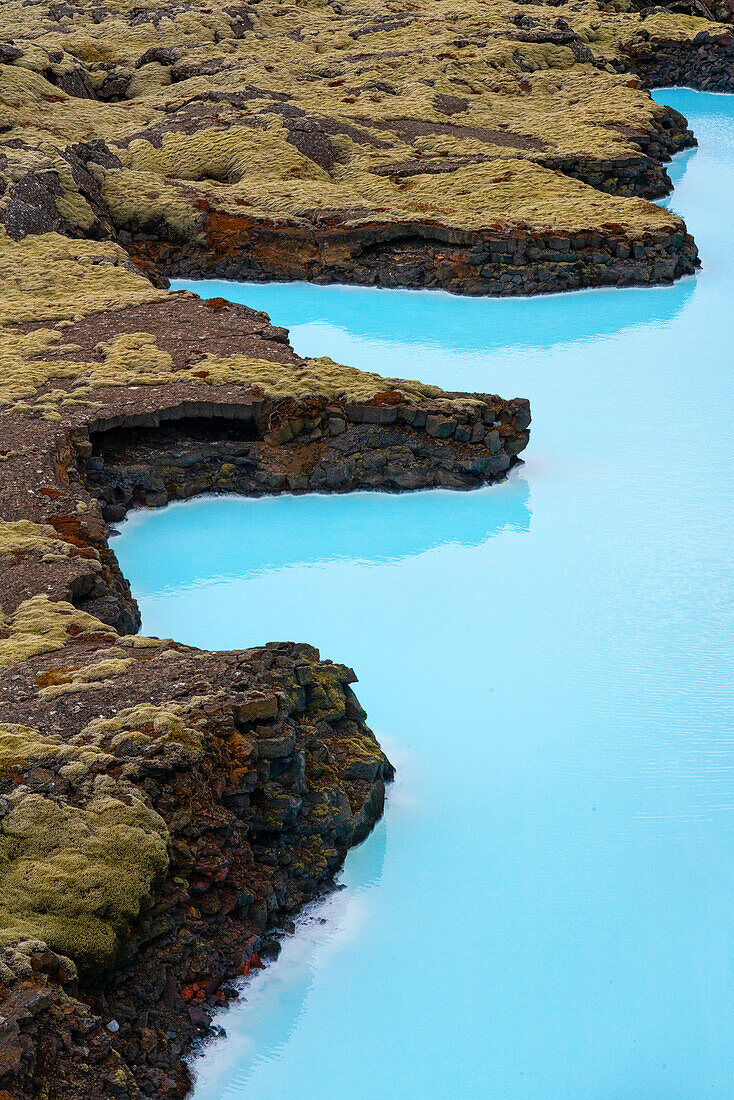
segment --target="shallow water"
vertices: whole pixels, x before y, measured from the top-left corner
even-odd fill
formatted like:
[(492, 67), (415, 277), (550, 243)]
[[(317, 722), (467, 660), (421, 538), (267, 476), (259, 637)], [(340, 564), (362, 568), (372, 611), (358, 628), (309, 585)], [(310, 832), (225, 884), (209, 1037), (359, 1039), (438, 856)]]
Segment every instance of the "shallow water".
[(731, 681), (732, 421), (731, 350), (734, 337), (734, 99), (687, 91), (665, 91), (655, 96), (685, 112), (699, 137), (700, 150), (677, 158), (672, 206), (684, 214), (705, 258), (702, 273), (668, 288), (597, 291), (529, 300), (475, 300), (435, 293), (293, 286), (196, 285), (199, 292), (246, 301), (290, 328), (296, 350), (456, 388), (530, 397), (534, 424), (525, 463), (505, 483), (472, 493), (200, 500), (130, 517), (113, 546), (141, 604), (144, 630), (207, 647), (249, 646), (273, 639), (306, 640), (359, 671), (358, 695), (399, 771), (384, 821), (346, 863), (344, 889), (320, 909), (222, 1021), (229, 1034), (199, 1061), (196, 1100), (455, 1097), (500, 1100), (726, 1100), (734, 1094), (734, 753)]

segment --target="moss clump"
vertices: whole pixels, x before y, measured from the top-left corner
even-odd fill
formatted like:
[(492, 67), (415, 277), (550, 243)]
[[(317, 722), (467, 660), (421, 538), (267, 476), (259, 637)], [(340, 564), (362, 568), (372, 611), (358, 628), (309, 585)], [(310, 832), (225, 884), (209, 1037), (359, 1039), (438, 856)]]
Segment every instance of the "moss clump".
[(265, 360), (257, 360), (237, 355), (221, 358), (209, 357), (198, 365), (207, 371), (207, 383), (247, 383), (273, 399), (292, 397), (296, 399), (312, 396), (320, 396), (332, 400), (340, 399), (367, 400), (384, 391), (398, 391), (408, 400), (419, 400), (426, 397), (440, 397), (443, 392), (439, 387), (398, 379), (390, 378), (341, 365), (326, 357), (304, 360), (301, 365), (291, 368)]
[[(0, 324), (5, 326), (42, 320), (50, 326), (57, 321), (161, 299), (166, 292), (157, 290), (132, 267), (125, 252), (118, 246), (108, 242), (73, 240), (53, 233), (27, 237), (18, 242), (12, 241), (0, 226), (0, 280), (3, 290), (0, 300)], [(57, 340), (62, 332), (50, 331), (30, 334), (47, 345)], [(3, 367), (11, 366), (18, 347), (3, 348)]]
[[(202, 700), (189, 700), (187, 704), (143, 705), (127, 708), (110, 718), (97, 718), (66, 739), (25, 726), (0, 725), (0, 778), (17, 768), (27, 772), (35, 765), (54, 769), (59, 781), (73, 784), (74, 804), (20, 787), (7, 796), (12, 808), (0, 820), (0, 944), (9, 944), (31, 936), (72, 957), (85, 968), (110, 966), (144, 902), (168, 868), (168, 831), (162, 818), (147, 804), (139, 789), (128, 779), (135, 757), (155, 755), (160, 766), (162, 749), (179, 766), (192, 765), (202, 757), (202, 737), (189, 712)], [(114, 657), (83, 670), (71, 670), (73, 679), (110, 672)], [(116, 663), (128, 667), (134, 658)]]
[(314, 667), (314, 681), (309, 690), (309, 710), (320, 719), (328, 721), (336, 721), (344, 717), (346, 703), (343, 684), (343, 677), (338, 666), (330, 666), (321, 664)]
[(316, 180), (328, 178), (327, 174), (311, 160), (303, 156), (287, 139), (288, 133), (279, 119), (264, 127), (236, 126), (225, 128), (204, 128), (192, 134), (171, 132), (165, 135), (159, 146), (141, 138), (132, 141), (127, 148), (119, 150), (121, 158), (127, 167), (167, 179), (198, 181), (208, 180), (229, 183), (241, 180), (246, 174), (249, 179), (271, 179), (275, 173), (284, 178), (295, 175)]
[(62, 769), (70, 765), (78, 765), (77, 775), (87, 777), (93, 769), (99, 771), (114, 764), (114, 757), (108, 753), (101, 752), (96, 742), (86, 743), (80, 738), (65, 740), (54, 734), (43, 734), (37, 729), (16, 725), (0, 725), (0, 779), (5, 772), (15, 768), (25, 768), (37, 762), (46, 766), (54, 765)]
[(53, 601), (44, 595), (37, 595), (23, 602), (12, 616), (4, 616), (0, 611), (0, 667), (16, 664), (36, 655), (60, 649), (74, 639), (80, 639), (87, 635), (99, 635), (101, 628), (113, 639), (117, 634), (112, 628), (104, 626), (94, 617), (76, 609), (70, 603)]
[(172, 703), (164, 705), (141, 704), (122, 710), (112, 718), (99, 718), (92, 721), (81, 731), (76, 740), (83, 742), (89, 741), (99, 746), (111, 746), (118, 751), (122, 743), (149, 746), (157, 741), (164, 743), (174, 743), (191, 750), (197, 757), (202, 746), (201, 734), (187, 717), (192, 707), (201, 700), (193, 699), (187, 705)]
[(18, 725), (4, 725), (0, 726), (0, 778), (8, 771), (17, 767), (27, 765), (31, 759), (42, 760), (57, 753), (63, 747), (59, 738), (44, 738), (37, 729)]
[(203, 227), (203, 217), (193, 204), (190, 196), (186, 196), (173, 184), (164, 178), (151, 172), (125, 169), (107, 173), (103, 193), (115, 225), (119, 229), (134, 229), (140, 227), (149, 231), (163, 232), (172, 239), (184, 241), (191, 239), (197, 230)]
[(12, 808), (0, 824), (0, 944), (28, 937), (36, 937), (85, 966), (109, 966), (155, 881), (165, 873), (168, 865), (166, 823), (144, 802), (131, 786), (125, 793), (125, 802), (106, 793), (102, 784), (99, 792), (83, 807), (53, 801), (43, 795), (20, 792), (11, 797)]
[(69, 671), (68, 676), (64, 681), (42, 687), (38, 694), (44, 699), (52, 699), (62, 695), (83, 691), (90, 691), (104, 686), (107, 681), (122, 674), (135, 662), (135, 658), (112, 658)]
[(62, 557), (67, 557), (71, 548), (70, 544), (58, 539), (55, 530), (48, 525), (42, 525), (23, 520), (12, 522), (0, 520), (0, 555), (7, 554), (21, 554), (31, 552)]

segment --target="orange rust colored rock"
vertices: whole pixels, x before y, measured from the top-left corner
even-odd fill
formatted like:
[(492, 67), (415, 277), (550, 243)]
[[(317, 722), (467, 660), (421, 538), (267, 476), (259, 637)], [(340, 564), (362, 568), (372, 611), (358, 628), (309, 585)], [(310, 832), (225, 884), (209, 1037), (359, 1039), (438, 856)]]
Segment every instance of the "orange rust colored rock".
[(405, 396), (398, 391), (392, 390), (387, 390), (375, 395), (367, 404), (387, 406), (398, 405), (405, 402)]

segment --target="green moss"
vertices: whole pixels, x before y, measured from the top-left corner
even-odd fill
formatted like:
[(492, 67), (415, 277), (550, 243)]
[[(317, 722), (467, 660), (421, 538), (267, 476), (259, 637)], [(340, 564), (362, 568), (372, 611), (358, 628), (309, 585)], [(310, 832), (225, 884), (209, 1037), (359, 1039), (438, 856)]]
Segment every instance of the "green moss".
[(70, 544), (58, 539), (54, 528), (24, 520), (12, 522), (0, 520), (0, 555), (33, 552), (62, 559), (67, 557), (71, 548)]
[(86, 966), (109, 966), (153, 884), (168, 869), (167, 832), (164, 821), (130, 788), (124, 801), (101, 792), (81, 807), (54, 802), (39, 794), (20, 794), (12, 797), (12, 808), (0, 824), (0, 942), (7, 943), (32, 935)]
[(44, 699), (52, 699), (62, 695), (83, 691), (87, 691), (102, 687), (112, 678), (119, 676), (135, 662), (135, 657), (103, 660), (71, 671), (65, 682), (51, 684), (42, 688), (39, 692), (40, 697)]
[(326, 357), (306, 360), (302, 366), (291, 368), (265, 360), (257, 360), (237, 355), (224, 358), (209, 357), (200, 365), (207, 370), (209, 383), (240, 383), (245, 381), (272, 398), (322, 396), (331, 400), (340, 399), (368, 400), (377, 394), (390, 390), (398, 390), (408, 399), (418, 400), (422, 397), (440, 397), (443, 392), (438, 387), (386, 377), (338, 364)]
[(262, 128), (235, 126), (227, 129), (203, 128), (191, 134), (173, 132), (166, 134), (159, 147), (144, 139), (133, 140), (126, 149), (121, 149), (120, 155), (127, 167), (168, 179), (197, 181), (210, 180), (226, 183), (239, 180), (243, 177), (270, 178), (276, 173), (284, 178), (295, 174), (316, 180), (328, 179), (328, 174), (287, 142), (287, 131), (279, 119)]
[(55, 753), (61, 746), (61, 741), (43, 738), (38, 730), (19, 725), (8, 725), (2, 724), (0, 728), (0, 779), (8, 771), (14, 768), (25, 765), (32, 759), (41, 760)]
[(114, 638), (115, 631), (90, 615), (75, 608), (70, 603), (53, 601), (44, 595), (37, 595), (23, 602), (12, 616), (4, 616), (0, 611), (0, 667), (16, 664), (32, 656), (60, 649), (74, 639), (82, 638), (86, 635), (98, 635), (101, 630)]
[(178, 189), (163, 177), (147, 171), (125, 169), (108, 172), (102, 190), (114, 223), (118, 229), (135, 228), (140, 227), (147, 230), (165, 230), (170, 238), (183, 241), (190, 239), (203, 224), (203, 216), (192, 204), (191, 197), (180, 193)]
[(91, 740), (98, 745), (110, 745), (117, 749), (125, 740), (128, 744), (131, 734), (136, 744), (141, 744), (144, 737), (149, 745), (156, 740), (177, 744), (196, 751), (200, 750), (202, 745), (201, 734), (187, 718), (189, 710), (201, 700), (191, 699), (187, 705), (172, 703), (164, 705), (141, 704), (121, 710), (112, 718), (98, 718), (89, 723), (78, 736), (79, 741)]
[(338, 672), (327, 665), (318, 664), (314, 668), (314, 683), (310, 686), (309, 699), (309, 710), (319, 718), (331, 722), (343, 718), (345, 714), (345, 698), (342, 680)]
[(96, 744), (71, 743), (54, 734), (43, 734), (37, 729), (15, 725), (0, 725), (0, 776), (15, 768), (25, 768), (37, 762), (46, 766), (54, 765), (63, 769), (71, 765), (77, 765), (76, 776), (85, 778), (94, 770), (100, 771), (114, 763), (114, 757), (108, 753), (101, 752)]
[(0, 226), (0, 281), (4, 290), (0, 299), (0, 324), (5, 326), (42, 320), (49, 323), (49, 330), (29, 333), (31, 344), (23, 345), (24, 336), (19, 334), (16, 342), (2, 349), (2, 366), (12, 370), (12, 362), (25, 348), (36, 353), (57, 341), (63, 330), (54, 331), (50, 328), (54, 322), (163, 298), (166, 292), (157, 290), (130, 267), (127, 255), (119, 246), (107, 242), (74, 240), (55, 234), (29, 236), (18, 242), (12, 241)]

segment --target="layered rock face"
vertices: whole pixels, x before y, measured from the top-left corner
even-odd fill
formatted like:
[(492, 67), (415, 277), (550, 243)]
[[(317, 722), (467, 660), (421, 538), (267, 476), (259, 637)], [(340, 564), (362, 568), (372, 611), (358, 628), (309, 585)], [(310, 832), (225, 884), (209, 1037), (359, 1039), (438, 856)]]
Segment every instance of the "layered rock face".
[[(270, 930), (287, 928), (304, 903), (327, 886), (349, 847), (363, 839), (379, 816), (392, 769), (364, 721), (365, 716), (350, 687), (352, 670), (323, 661), (309, 645), (276, 644), (242, 653), (207, 654), (170, 643), (120, 638), (109, 632), (103, 654), (99, 640), (83, 636), (60, 651), (34, 657), (12, 671), (0, 689), (0, 727), (16, 730), (31, 723), (41, 729), (30, 761), (5, 762), (0, 813), (0, 868), (9, 880), (20, 936), (0, 957), (0, 1084), (14, 1097), (182, 1096), (190, 1083), (182, 1055), (231, 992), (226, 982), (259, 967), (277, 948)], [(105, 662), (107, 676), (87, 692), (73, 689), (73, 669), (97, 670)], [(22, 933), (41, 922), (77, 964)], [(70, 885), (59, 875), (61, 858), (74, 861), (80, 881)], [(139, 853), (152, 837), (156, 840), (141, 883)], [(125, 664), (124, 673), (109, 674), (114, 661)], [(16, 895), (25, 886), (25, 911)], [(83, 814), (85, 830), (73, 828)], [(73, 838), (79, 847), (64, 855)]]
[(313, 232), (274, 230), (234, 218), (218, 220), (217, 232), (208, 235), (205, 245), (191, 249), (147, 242), (141, 233), (128, 246), (148, 270), (165, 270), (170, 276), (199, 278), (214, 277), (252, 281), (305, 279), (319, 283), (346, 282), (370, 286), (439, 288), (462, 294), (503, 296), (554, 292), (596, 286), (621, 286), (669, 282), (695, 271), (700, 262), (694, 240), (681, 226), (662, 226), (632, 240), (621, 226), (606, 226), (604, 231), (537, 233), (519, 230), (503, 234), (446, 232), (424, 222), (405, 223), (388, 230), (365, 226), (355, 233), (342, 230), (335, 219), (331, 227), (321, 226)]
[(509, 401), (478, 395), (447, 394), (440, 399), (415, 405), (405, 403), (399, 391), (385, 391), (368, 404), (312, 402), (290, 408), (262, 401), (234, 406), (192, 402), (151, 414), (127, 415), (120, 427), (96, 422), (90, 439), (91, 453), (82, 466), (86, 485), (103, 503), (104, 519), (118, 521), (132, 504), (155, 506), (207, 492), (233, 492), (249, 495), (280, 492), (343, 491), (364, 487), (392, 491), (422, 488), (473, 488), (503, 477), (528, 440), (529, 406), (526, 400)]

